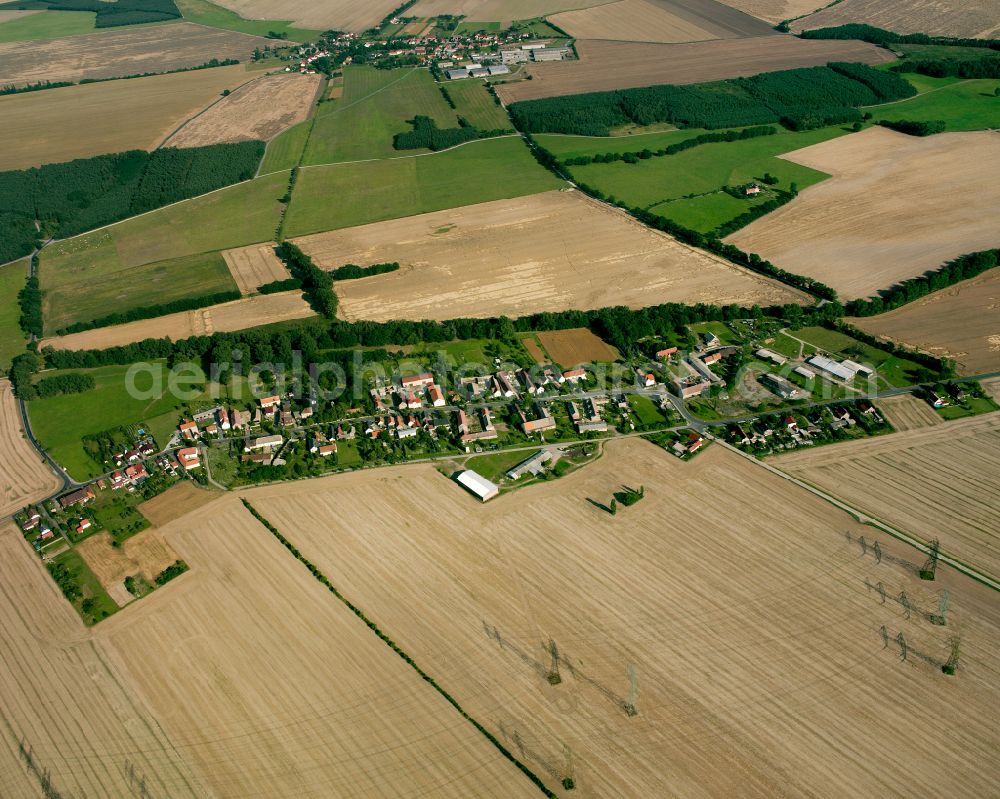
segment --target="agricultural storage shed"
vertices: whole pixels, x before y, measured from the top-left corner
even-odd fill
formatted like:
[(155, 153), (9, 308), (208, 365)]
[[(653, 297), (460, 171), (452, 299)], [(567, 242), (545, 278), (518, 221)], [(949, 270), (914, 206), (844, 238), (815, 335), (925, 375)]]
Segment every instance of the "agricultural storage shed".
[(499, 487), (493, 483), (472, 470), (465, 470), (458, 475), (457, 480), (462, 485), (485, 502), (499, 494)]

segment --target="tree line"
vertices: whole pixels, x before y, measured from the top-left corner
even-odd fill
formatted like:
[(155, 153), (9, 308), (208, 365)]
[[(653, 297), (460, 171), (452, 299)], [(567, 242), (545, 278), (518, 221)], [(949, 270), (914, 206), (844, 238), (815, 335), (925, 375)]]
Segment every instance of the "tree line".
[(334, 270), (330, 273), (333, 280), (346, 280), (357, 279), (397, 271), (400, 267), (399, 262), (386, 262), (384, 263), (378, 263), (365, 267), (353, 264), (346, 264)]
[(926, 120), (922, 121), (908, 120), (882, 120), (877, 122), (878, 125), (909, 135), (914, 136), (923, 137), (940, 133), (944, 131), (946, 127), (945, 121), (941, 120)]
[(320, 268), (296, 245), (289, 241), (283, 241), (276, 249), (278, 256), (284, 261), (292, 275), (298, 281), (309, 304), (320, 315), (328, 319), (335, 319), (339, 301), (333, 289), (333, 279), (330, 273)]
[(1000, 56), (991, 56), (980, 58), (932, 58), (906, 59), (890, 68), (895, 72), (904, 73), (916, 73), (934, 77), (987, 78), (1000, 78)]
[[(151, 152), (135, 150), (25, 169), (0, 172), (0, 264), (27, 255), (44, 238), (70, 236), (185, 199), (252, 178), (263, 156), (265, 144), (258, 140), (193, 148), (164, 148)], [(40, 223), (41, 231), (36, 230), (36, 220)]]
[(473, 140), (498, 136), (510, 132), (504, 129), (482, 130), (476, 128), (463, 117), (459, 117), (459, 126), (451, 128), (439, 128), (435, 120), (425, 115), (416, 115), (410, 122), (412, 130), (396, 134), (393, 139), (393, 147), (397, 150), (404, 150), (425, 148), (434, 151), (439, 151)]
[(932, 293), (977, 276), (1000, 265), (1000, 248), (964, 254), (948, 262), (938, 269), (928, 272), (923, 275), (903, 281), (879, 292), (880, 296), (870, 299), (859, 299), (850, 301), (846, 307), (846, 314), (853, 316), (864, 317), (877, 315), (902, 306)]
[[(37, 275), (31, 275), (27, 280), (25, 286), (19, 291), (17, 296), (20, 313), (19, 318), (19, 325), (26, 335), (41, 338), (43, 329), (42, 296)], [(36, 268), (37, 266), (37, 256), (33, 256)]]
[(566, 166), (588, 165), (594, 163), (612, 163), (618, 161), (633, 163), (651, 158), (668, 156), (709, 143), (732, 142), (776, 134), (779, 130), (772, 126), (758, 126), (737, 130), (702, 134), (653, 150), (647, 148), (639, 151), (617, 152), (610, 152), (602, 154), (575, 156), (563, 159), (561, 163)]
[(163, 316), (170, 314), (202, 308), (239, 299), (242, 295), (237, 289), (192, 297), (184, 298), (164, 303), (133, 308), (123, 312), (118, 312), (87, 321), (74, 323), (56, 331), (57, 335), (65, 335), (92, 329)]
[(933, 36), (923, 33), (900, 34), (866, 24), (850, 23), (843, 25), (804, 31), (797, 35), (802, 39), (813, 39), (859, 40), (885, 47), (894, 44), (913, 44), (973, 47), (1000, 50), (1000, 39), (990, 39), (964, 38), (942, 36)]
[(795, 130), (860, 120), (859, 106), (876, 104), (913, 96), (917, 90), (899, 75), (883, 72), (862, 64), (832, 62), (824, 66), (793, 69), (715, 82), (681, 86), (665, 85), (524, 101), (510, 105), (511, 116), (518, 130), (530, 133), (549, 132), (596, 136), (607, 136), (612, 128), (628, 124), (672, 123), (680, 127), (720, 128), (778, 123)]
[(103, 0), (16, 0), (0, 6), (0, 10), (14, 9), (62, 11), (84, 11), (96, 13), (95, 24), (96, 28), (115, 27), (164, 21), (182, 17), (181, 13), (173, 0), (117, 0), (110, 2)]

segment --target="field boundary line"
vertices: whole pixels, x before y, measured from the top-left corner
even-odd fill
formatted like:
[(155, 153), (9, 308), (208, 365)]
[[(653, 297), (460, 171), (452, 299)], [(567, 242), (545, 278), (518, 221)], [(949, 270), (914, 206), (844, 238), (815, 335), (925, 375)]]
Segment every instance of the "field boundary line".
[(518, 768), (546, 797), (557, 799), (556, 795), (546, 786), (543, 781), (511, 752), (490, 732), (479, 722), (464, 710), (457, 701), (449, 694), (380, 628), (366, 616), (362, 609), (355, 605), (341, 593), (317, 567), (313, 564), (265, 518), (256, 510), (245, 497), (240, 500), (248, 512), (263, 526), (299, 561), (309, 570), (313, 577), (323, 585), (359, 619), (366, 624), (379, 639), (394, 652), (443, 698), (467, 721), (495, 747), (502, 756)]
[(936, 87), (925, 92), (919, 93), (910, 97), (902, 98), (898, 100), (884, 103), (866, 106), (860, 106), (860, 108), (875, 109), (895, 105), (901, 103), (909, 102), (936, 92), (952, 88), (969, 82), (976, 79), (968, 78), (943, 86)]
[[(870, 525), (911, 546), (924, 554), (931, 555), (931, 548), (918, 539), (907, 533), (903, 532), (856, 508), (846, 502), (799, 478), (793, 476), (735, 447), (721, 439), (706, 433), (720, 445), (776, 475), (806, 490), (849, 514), (862, 523)], [(938, 552), (938, 560), (952, 567), (957, 571), (994, 590), (1000, 592), (1000, 582), (975, 568), (943, 552)]]
[(161, 149), (165, 147), (171, 138), (177, 135), (182, 129), (228, 97), (233, 95), (240, 91), (250, 84), (259, 80), (267, 75), (258, 75), (247, 80), (239, 85), (227, 95), (222, 94), (214, 101), (195, 114), (184, 121), (176, 128), (167, 135), (152, 151)]

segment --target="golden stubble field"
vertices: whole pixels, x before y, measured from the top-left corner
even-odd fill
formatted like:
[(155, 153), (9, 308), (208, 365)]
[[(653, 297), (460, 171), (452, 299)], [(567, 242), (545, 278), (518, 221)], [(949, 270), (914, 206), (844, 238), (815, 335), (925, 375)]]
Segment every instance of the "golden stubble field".
[(1000, 411), (873, 439), (865, 439), (777, 457), (772, 463), (781, 469), (851, 503), (856, 508), (926, 542), (938, 537), (943, 551), (995, 577), (1000, 575), (1000, 432)]
[(872, 334), (924, 350), (937, 356), (955, 359), (960, 374), (971, 375), (1000, 370), (1000, 269), (993, 269), (977, 277), (938, 291), (892, 311), (875, 316), (849, 319), (851, 323)]
[(783, 269), (820, 280), (834, 288), (844, 298), (866, 297), (903, 279), (920, 275), (963, 253), (997, 246), (996, 216), (1000, 209), (1000, 183), (993, 178), (1000, 170), (1000, 134), (992, 132), (946, 133), (920, 139), (874, 126), (856, 134), (845, 136), (782, 155), (786, 159), (830, 174), (834, 177), (806, 189), (797, 198), (725, 239), (747, 251), (755, 252)]
[(322, 82), (322, 76), (292, 73), (267, 76), (255, 80), (222, 99), (188, 122), (165, 142), (164, 146), (179, 147), (196, 147), (219, 143), (254, 139), (267, 141), (287, 128), (307, 118)]
[(538, 791), (467, 722), (308, 573), (232, 496), (162, 528), (162, 535), (192, 569), (88, 632), (13, 526), (0, 531), (0, 655), (6, 665), (0, 678), (0, 766), (5, 798), (39, 797), (38, 780), (17, 757), (20, 742), (30, 746), (34, 761), (63, 797), (279, 798), (306, 797), (534, 797)]
[(528, 67), (533, 80), (498, 84), (496, 89), (506, 103), (562, 95), (648, 86), (661, 83), (682, 84), (719, 80), (771, 71), (825, 64), (830, 61), (847, 61), (880, 64), (894, 59), (888, 51), (860, 41), (804, 40), (789, 36), (764, 35), (734, 40), (717, 40), (671, 44), (580, 39), (575, 44), (581, 60), (535, 64)]
[(927, 402), (910, 394), (905, 394), (878, 400), (876, 404), (897, 431), (902, 432), (921, 429), (942, 424), (944, 420)]
[(811, 4), (824, 9), (793, 24), (792, 31), (830, 27), (851, 23), (862, 23), (901, 33), (926, 33), (930, 35), (977, 38), (995, 38), (1000, 32), (1000, 5), (994, 0), (843, 0), (826, 8), (820, 0), (811, 0)]
[(670, 43), (769, 35), (776, 33), (768, 25), (713, 0), (618, 0), (614, 2), (581, 10), (566, 12), (552, 16), (549, 20), (575, 38)]
[(21, 417), (9, 380), (0, 379), (0, 452), (4, 453), (0, 459), (0, 520), (25, 506), (53, 493), (60, 486), (60, 482), (25, 437), (21, 424)]
[[(11, 83), (17, 85), (41, 81), (79, 81), (85, 78), (104, 78), (181, 69), (201, 65), (212, 58), (245, 60), (257, 49), (273, 44), (273, 40), (231, 31), (226, 31), (186, 22), (178, 22), (165, 25), (111, 29), (96, 33), (42, 41), (0, 43), (0, 85)], [(110, 114), (119, 120), (123, 117)]]
[(496, 201), (302, 237), (294, 241), (322, 267), (398, 261), (402, 267), (396, 272), (336, 283), (342, 315), (348, 320), (437, 319), (521, 314), (622, 305), (641, 307), (664, 302), (708, 302), (746, 305), (803, 302), (806, 296), (703, 252), (684, 245), (578, 193), (554, 191), (513, 199)]
[(504, 26), (515, 20), (535, 18), (569, 10), (586, 8), (610, 2), (613, 0), (422, 0), (407, 11), (407, 16), (429, 17), (443, 14), (460, 15), (471, 21), (500, 21)]
[(131, 149), (154, 149), (179, 125), (217, 100), (224, 89), (235, 89), (251, 78), (241, 64), (209, 69), (126, 80), (94, 83), (0, 97), (0, 117), (3, 121), (5, 146), (0, 152), (0, 169), (18, 169)]
[[(994, 592), (941, 569), (938, 583), (921, 585), (908, 566), (863, 556), (857, 537), (873, 533), (792, 484), (716, 446), (686, 464), (639, 439), (612, 442), (600, 461), (555, 483), (531, 486), (483, 505), (429, 466), (406, 467), (253, 490), (248, 497), (326, 576), (552, 787), (571, 772), (580, 797), (841, 796), (904, 795), (919, 787), (937, 796), (990, 793), (1000, 761), (994, 709), (1000, 692), (995, 654), (1000, 618)], [(948, 628), (934, 627), (866, 588), (866, 580), (936, 610), (936, 591), (946, 586), (952, 597)], [(645, 486), (645, 500), (611, 517), (586, 500), (606, 501), (621, 484)], [(946, 678), (937, 668), (956, 629), (962, 631), (963, 662), (955, 679)], [(904, 663), (894, 642), (883, 648), (882, 625), (892, 640), (902, 631), (909, 650)], [(630, 665), (636, 673), (635, 716), (626, 714)], [(882, 553), (917, 561), (918, 554), (884, 541)], [(558, 652), (561, 684), (550, 685), (553, 641)]]
[(303, 28), (321, 30), (331, 29), (359, 33), (378, 25), (384, 17), (398, 6), (395, 0), (367, 0), (360, 2), (353, 0), (326, 0), (319, 2), (312, 0), (221, 0), (219, 4), (236, 12), (241, 16), (248, 19), (290, 20), (296, 25)]
[(256, 244), (224, 251), (222, 255), (241, 293), (249, 294), (257, 290), (260, 286), (276, 281), (287, 279), (291, 276), (286, 266), (276, 254), (274, 241), (262, 244)]
[(151, 338), (169, 338), (176, 341), (193, 336), (210, 335), (215, 332), (231, 332), (288, 320), (300, 319), (312, 316), (314, 312), (303, 298), (300, 290), (244, 298), (195, 310), (179, 312), (158, 317), (44, 339), (39, 346), (65, 350), (99, 349), (129, 344)]

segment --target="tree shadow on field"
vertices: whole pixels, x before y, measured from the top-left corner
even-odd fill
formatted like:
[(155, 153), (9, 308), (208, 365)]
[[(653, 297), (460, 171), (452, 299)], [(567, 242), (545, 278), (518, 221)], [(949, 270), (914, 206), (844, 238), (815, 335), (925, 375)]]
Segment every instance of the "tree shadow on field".
[(610, 507), (591, 498), (587, 497), (586, 501), (609, 514), (612, 512)]

